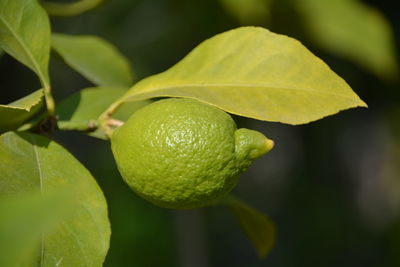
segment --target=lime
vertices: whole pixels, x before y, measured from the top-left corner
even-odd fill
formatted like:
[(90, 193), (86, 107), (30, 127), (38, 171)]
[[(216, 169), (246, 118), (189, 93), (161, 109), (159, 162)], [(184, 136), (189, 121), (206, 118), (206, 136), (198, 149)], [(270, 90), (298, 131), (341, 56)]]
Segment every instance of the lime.
[(257, 131), (246, 129), (237, 129), (235, 123), (229, 114), (215, 107), (195, 100), (171, 98), (158, 101), (148, 105), (134, 113), (123, 126), (116, 129), (111, 137), (112, 149), (119, 170), (126, 183), (140, 196), (158, 206), (179, 209), (189, 209), (214, 204), (232, 190), (235, 185), (240, 174), (248, 168), (252, 161), (271, 150), (273, 146), (273, 142)]

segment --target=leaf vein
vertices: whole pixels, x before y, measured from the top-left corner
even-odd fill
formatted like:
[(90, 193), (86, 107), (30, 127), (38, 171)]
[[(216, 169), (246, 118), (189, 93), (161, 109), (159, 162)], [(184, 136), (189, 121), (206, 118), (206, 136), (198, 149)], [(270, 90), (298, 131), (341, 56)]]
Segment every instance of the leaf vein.
[(77, 244), (79, 248), (80, 249), (83, 256), (84, 260), (86, 264), (86, 266), (90, 266), (89, 263), (87, 256), (84, 250), (81, 242), (78, 237), (70, 227), (69, 225), (63, 222), (62, 224), (63, 224), (66, 229), (73, 237), (77, 242)]
[[(33, 148), (34, 152), (39, 175), (40, 185), (40, 192), (43, 193), (44, 187), (43, 178), (43, 174), (39, 157), (39, 153), (38, 153), (34, 138), (35, 137), (29, 136), (33, 144)], [(44, 233), (42, 233), (41, 238), (41, 251), (40, 266), (42, 267), (44, 263), (45, 251), (45, 238)]]
[(256, 88), (268, 89), (283, 90), (294, 90), (310, 92), (329, 95), (335, 96), (339, 97), (353, 100), (353, 97), (319, 90), (307, 88), (301, 88), (291, 87), (293, 88), (276, 87), (259, 85), (239, 84), (209, 84), (205, 83), (200, 85), (198, 84), (192, 84), (174, 85), (163, 87), (153, 88), (147, 91), (134, 91), (130, 94), (128, 94), (123, 98), (128, 99), (131, 97), (133, 97), (147, 94), (156, 93), (159, 91), (184, 88), (189, 87), (199, 88), (218, 87), (233, 87)]

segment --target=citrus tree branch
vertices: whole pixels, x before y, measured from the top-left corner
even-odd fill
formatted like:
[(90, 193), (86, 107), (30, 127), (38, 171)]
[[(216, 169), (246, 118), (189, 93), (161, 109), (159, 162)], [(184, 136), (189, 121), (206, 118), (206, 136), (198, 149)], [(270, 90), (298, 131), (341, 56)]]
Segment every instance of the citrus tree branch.
[(62, 130), (66, 130), (66, 131), (70, 130), (81, 131), (92, 131), (96, 129), (97, 127), (97, 122), (93, 120), (89, 121), (58, 121), (57, 126), (58, 124), (58, 129)]

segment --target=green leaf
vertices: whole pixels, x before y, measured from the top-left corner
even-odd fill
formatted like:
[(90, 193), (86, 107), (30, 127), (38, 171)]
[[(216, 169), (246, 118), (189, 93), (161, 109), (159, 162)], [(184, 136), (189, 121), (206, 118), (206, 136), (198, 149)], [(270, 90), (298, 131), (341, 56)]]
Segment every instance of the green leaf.
[(28, 193), (5, 197), (0, 197), (0, 250), (2, 254), (0, 258), (0, 266), (36, 266), (36, 262), (41, 260), (36, 257), (39, 255), (38, 250), (41, 246), (44, 231), (50, 233), (55, 227), (67, 214), (71, 212), (70, 205), (71, 200), (67, 198), (68, 195), (63, 192), (55, 192), (44, 194), (37, 191)]
[(227, 205), (233, 213), (238, 221), (243, 232), (249, 239), (257, 251), (259, 257), (265, 257), (270, 252), (273, 247), (275, 243), (276, 235), (276, 230), (274, 224), (270, 221), (268, 217), (254, 208), (231, 196), (227, 196), (229, 197), (224, 200), (223, 204)]
[(133, 86), (119, 102), (139, 100), (155, 97), (183, 97), (194, 98), (218, 107), (228, 112), (242, 116), (268, 121), (274, 121), (292, 124), (298, 124), (307, 123), (349, 108), (366, 105), (351, 89), (344, 80), (339, 77), (325, 64), (304, 47), (300, 42), (286, 36), (273, 33), (265, 29), (257, 27), (243, 27), (217, 35), (203, 42), (181, 61), (170, 69), (162, 73), (143, 80)]
[(50, 51), (50, 26), (48, 16), (36, 0), (0, 0), (0, 47), (9, 54), (34, 71), (40, 78), (43, 87), (48, 88), (50, 83), (48, 73), (48, 66)]
[(7, 105), (0, 105), (0, 134), (2, 133), (16, 128), (39, 111), (42, 106), (43, 102), (43, 91), (44, 90), (40, 89), (23, 98), (20, 99)]
[(126, 89), (109, 87), (94, 87), (90, 88), (83, 89), (71, 95), (59, 103), (57, 107), (56, 112), (58, 116), (60, 121), (77, 121), (88, 122), (91, 120), (96, 120), (106, 109), (111, 103), (123, 95), (126, 91)]
[(348, 58), (359, 64), (384, 79), (389, 79), (399, 74), (398, 64), (396, 57), (393, 31), (384, 16), (378, 11), (357, 0), (332, 0), (328, 1), (312, 0), (302, 0), (300, 1), (295, 1), (296, 5), (302, 16), (310, 38), (316, 42), (320, 47), (336, 55)]
[[(122, 88), (106, 87), (95, 87), (83, 89), (65, 99), (58, 104), (56, 112), (59, 118), (59, 127), (65, 130), (69, 127), (72, 129), (82, 128), (83, 129), (87, 128), (91, 123), (93, 124), (106, 109), (115, 101), (123, 96), (127, 90)], [(121, 105), (117, 111), (113, 114), (114, 118), (124, 122), (137, 110), (151, 102), (148, 99), (143, 101), (133, 102), (128, 102)], [(97, 138), (106, 139), (105, 135), (100, 131), (90, 132), (88, 134)]]
[(107, 205), (101, 190), (92, 176), (74, 157), (58, 144), (44, 137), (32, 134), (9, 132), (0, 136), (0, 196), (9, 196), (38, 191), (45, 193), (60, 190), (65, 190), (71, 195), (71, 199), (75, 200), (71, 214), (58, 225), (55, 232), (45, 233), (37, 252), (40, 266), (102, 266), (105, 257), (109, 246), (110, 227), (107, 215)]
[(111, 86), (128, 87), (132, 85), (133, 79), (131, 68), (127, 59), (112, 45), (99, 37), (93, 36), (77, 36), (61, 34), (53, 34), (52, 39), (52, 47), (64, 60), (68, 65), (96, 85), (107, 86)]
[(46, 0), (42, 3), (44, 8), (46, 9), (49, 14), (49, 15), (56, 16), (75, 16), (81, 14), (94, 8), (100, 4), (104, 0), (77, 0), (71, 3), (55, 2)]

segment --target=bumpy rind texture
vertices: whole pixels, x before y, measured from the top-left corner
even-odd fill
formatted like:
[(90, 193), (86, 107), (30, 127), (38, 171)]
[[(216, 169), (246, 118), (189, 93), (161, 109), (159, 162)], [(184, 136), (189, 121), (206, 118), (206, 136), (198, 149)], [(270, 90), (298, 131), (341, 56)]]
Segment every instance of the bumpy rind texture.
[[(212, 106), (191, 99), (176, 99), (172, 98), (155, 102), (141, 109), (132, 115), (126, 123), (114, 132), (111, 140), (113, 153), (121, 175), (130, 187), (140, 196), (158, 206), (177, 209), (189, 209), (213, 204), (228, 193), (236, 184), (238, 175), (248, 167), (253, 159), (250, 154), (256, 155), (257, 145), (254, 149), (254, 138), (260, 145), (261, 150), (258, 154), (264, 154), (265, 142), (266, 138), (262, 135), (242, 133), (236, 134), (236, 126), (230, 115)], [(236, 139), (240, 145), (235, 145)]]

